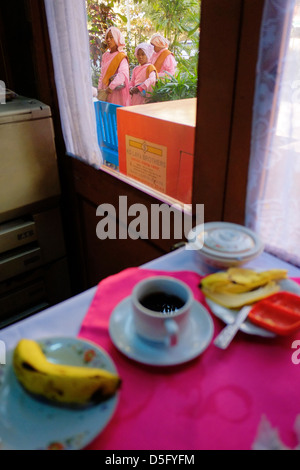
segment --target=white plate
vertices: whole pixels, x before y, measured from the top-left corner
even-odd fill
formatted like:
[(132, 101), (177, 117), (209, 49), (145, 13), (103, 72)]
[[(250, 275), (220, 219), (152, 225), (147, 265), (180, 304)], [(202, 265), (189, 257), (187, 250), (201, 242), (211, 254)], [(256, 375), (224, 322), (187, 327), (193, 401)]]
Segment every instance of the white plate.
[[(207, 298), (206, 297), (206, 302), (215, 316), (222, 320), (227, 324), (233, 323), (239, 310), (230, 309), (222, 306), (218, 304)], [(270, 331), (255, 325), (251, 321), (247, 320), (240, 326), (240, 330), (247, 334), (254, 335), (271, 338), (276, 336), (276, 334)], [(290, 279), (286, 279), (279, 281), (280, 289), (281, 290), (292, 292), (300, 296), (300, 286), (296, 283)]]
[[(7, 355), (6, 365), (0, 367), (0, 449), (25, 450), (32, 450), (59, 449), (76, 450), (85, 447), (101, 432), (111, 419), (118, 403), (118, 394), (103, 403), (81, 410), (67, 409), (40, 402), (27, 394), (18, 383), (12, 367), (12, 350)], [(117, 372), (111, 359), (106, 352), (91, 342), (75, 338), (56, 338), (39, 340), (49, 361), (71, 365), (103, 368), (112, 372)]]
[[(214, 315), (220, 319), (226, 324), (230, 324), (234, 322), (236, 317), (239, 310), (235, 310), (227, 308), (218, 304), (207, 298), (206, 299), (207, 303)], [(252, 335), (256, 335), (264, 337), (276, 337), (275, 333), (274, 333), (263, 328), (257, 326), (248, 320), (245, 320), (240, 327), (240, 330), (245, 333)]]
[(162, 366), (168, 366), (181, 364), (193, 359), (202, 353), (208, 346), (212, 339), (214, 329), (212, 318), (206, 309), (198, 302), (194, 300), (190, 315), (190, 320), (185, 331), (181, 334), (177, 345), (169, 347), (144, 340), (135, 334), (131, 305), (130, 295), (122, 301), (114, 310), (110, 318), (109, 331), (111, 339), (115, 346), (126, 356), (138, 362), (149, 365)]

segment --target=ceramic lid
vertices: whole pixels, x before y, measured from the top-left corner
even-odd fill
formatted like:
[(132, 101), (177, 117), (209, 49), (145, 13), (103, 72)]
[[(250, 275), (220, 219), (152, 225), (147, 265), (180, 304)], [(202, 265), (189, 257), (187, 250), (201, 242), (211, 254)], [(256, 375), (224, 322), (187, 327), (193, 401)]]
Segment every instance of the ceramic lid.
[(210, 223), (202, 224), (196, 227), (189, 233), (188, 238), (189, 242), (192, 243), (197, 250), (201, 250), (203, 254), (221, 259), (240, 259), (247, 258), (258, 255), (263, 249), (263, 244), (255, 233), (246, 227), (236, 224), (224, 222), (212, 222)]

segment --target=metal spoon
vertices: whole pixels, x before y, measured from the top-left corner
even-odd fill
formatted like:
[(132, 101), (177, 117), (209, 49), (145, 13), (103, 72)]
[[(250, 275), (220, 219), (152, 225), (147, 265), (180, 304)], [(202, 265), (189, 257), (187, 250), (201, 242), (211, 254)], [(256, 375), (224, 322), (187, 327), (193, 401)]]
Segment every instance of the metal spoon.
[(247, 317), (250, 310), (251, 310), (252, 306), (244, 306), (240, 311), (237, 316), (234, 322), (226, 326), (219, 334), (215, 339), (214, 341), (214, 345), (222, 349), (226, 349), (227, 348), (238, 331), (241, 325)]

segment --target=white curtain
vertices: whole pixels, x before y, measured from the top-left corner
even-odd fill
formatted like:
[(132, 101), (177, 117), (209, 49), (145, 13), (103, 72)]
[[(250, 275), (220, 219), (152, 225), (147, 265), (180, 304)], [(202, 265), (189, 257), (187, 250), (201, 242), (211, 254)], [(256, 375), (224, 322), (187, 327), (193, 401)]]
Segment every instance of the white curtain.
[(299, 11), (299, 0), (266, 0), (262, 24), (253, 115), (252, 139), (246, 208), (246, 225), (259, 234), (265, 243), (266, 250), (285, 260), (300, 266), (300, 31), (297, 27), (297, 7)]
[(92, 93), (92, 82), (90, 70), (90, 59), (85, 0), (44, 0), (51, 46), (62, 127), (67, 153), (77, 157), (96, 167), (100, 167), (102, 163), (102, 156), (98, 145), (95, 115)]

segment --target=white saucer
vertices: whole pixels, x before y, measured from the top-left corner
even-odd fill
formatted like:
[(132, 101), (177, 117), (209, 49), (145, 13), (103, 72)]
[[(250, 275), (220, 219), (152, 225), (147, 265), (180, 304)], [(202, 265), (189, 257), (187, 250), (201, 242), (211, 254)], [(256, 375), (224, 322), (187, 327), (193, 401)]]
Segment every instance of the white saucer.
[(144, 340), (135, 334), (131, 305), (131, 299), (130, 296), (119, 303), (112, 313), (109, 325), (109, 333), (112, 341), (119, 351), (128, 357), (138, 362), (149, 365), (164, 366), (176, 365), (184, 363), (191, 360), (201, 354), (208, 346), (212, 339), (214, 330), (212, 318), (206, 309), (198, 302), (194, 301), (191, 311), (189, 324), (180, 337), (177, 345), (169, 347)]

